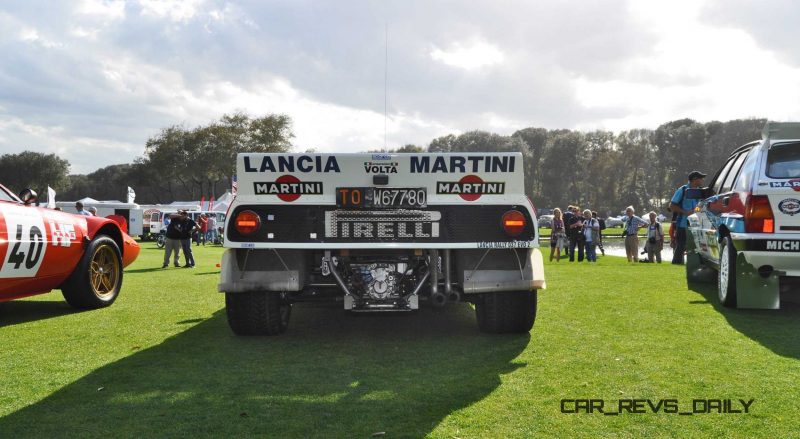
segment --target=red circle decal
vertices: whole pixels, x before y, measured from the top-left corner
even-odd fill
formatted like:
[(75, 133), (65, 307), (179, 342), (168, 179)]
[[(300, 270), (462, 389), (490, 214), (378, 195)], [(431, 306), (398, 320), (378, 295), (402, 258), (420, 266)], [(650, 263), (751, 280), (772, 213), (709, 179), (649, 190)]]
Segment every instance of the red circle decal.
[[(291, 202), (297, 200), (302, 195), (298, 193), (281, 193), (284, 191), (279, 186), (279, 192), (276, 196), (283, 201), (287, 202)], [(276, 183), (300, 183), (300, 181), (297, 177), (290, 175), (283, 175), (275, 180)]]
[[(483, 183), (483, 180), (479, 176), (475, 175), (468, 175), (463, 177), (459, 180), (459, 184), (464, 184)], [(481, 193), (473, 194), (468, 194), (462, 193), (458, 195), (464, 200), (467, 201), (475, 201), (481, 197)]]

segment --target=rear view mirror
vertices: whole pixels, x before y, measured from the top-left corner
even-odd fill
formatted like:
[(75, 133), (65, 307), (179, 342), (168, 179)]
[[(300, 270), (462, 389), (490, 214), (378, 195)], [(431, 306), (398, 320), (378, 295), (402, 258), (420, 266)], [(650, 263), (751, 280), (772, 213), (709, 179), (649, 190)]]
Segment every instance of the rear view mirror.
[(19, 195), (19, 197), (23, 202), (26, 205), (34, 204), (38, 201), (38, 197), (36, 192), (32, 189), (26, 188)]

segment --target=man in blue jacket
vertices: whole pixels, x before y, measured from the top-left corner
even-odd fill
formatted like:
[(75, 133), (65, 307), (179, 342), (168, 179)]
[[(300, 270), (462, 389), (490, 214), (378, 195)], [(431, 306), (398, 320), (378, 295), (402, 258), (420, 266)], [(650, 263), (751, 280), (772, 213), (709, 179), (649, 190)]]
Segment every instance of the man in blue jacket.
[(673, 213), (673, 220), (676, 232), (675, 237), (676, 244), (674, 250), (672, 264), (684, 264), (684, 254), (686, 249), (687, 227), (688, 224), (687, 217), (693, 213), (695, 208), (699, 201), (697, 197), (687, 195), (688, 189), (699, 189), (702, 185), (706, 174), (698, 171), (692, 171), (688, 176), (688, 183), (678, 188), (671, 200), (670, 205), (670, 209)]

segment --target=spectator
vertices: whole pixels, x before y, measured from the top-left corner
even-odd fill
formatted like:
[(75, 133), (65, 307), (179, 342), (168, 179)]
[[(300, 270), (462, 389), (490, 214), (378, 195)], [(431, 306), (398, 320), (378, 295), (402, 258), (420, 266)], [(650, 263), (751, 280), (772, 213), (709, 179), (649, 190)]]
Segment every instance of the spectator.
[(561, 210), (559, 208), (555, 208), (553, 212), (554, 217), (552, 223), (552, 229), (550, 239), (550, 261), (552, 261), (555, 253), (556, 261), (560, 261), (561, 252), (564, 248), (566, 239), (565, 228)]
[(661, 251), (663, 247), (664, 237), (663, 231), (661, 223), (657, 221), (657, 214), (652, 210), (649, 214), (650, 222), (647, 227), (647, 240), (645, 244), (645, 250), (648, 256), (647, 262), (654, 263), (654, 256), (656, 261), (661, 264)]
[(566, 223), (569, 239), (569, 244), (570, 262), (574, 262), (575, 258), (575, 252), (576, 246), (578, 253), (578, 262), (582, 262), (584, 258), (584, 237), (582, 228), (584, 219), (581, 215), (579, 207), (573, 206), (572, 209), (572, 215)]
[(203, 247), (206, 242), (206, 238), (208, 223), (208, 219), (207, 215), (203, 213), (198, 218), (197, 224), (199, 228), (199, 232), (197, 236), (197, 245), (200, 245), (201, 240)]
[(84, 206), (82, 202), (78, 201), (75, 205), (75, 208), (77, 212), (77, 214), (87, 216), (91, 216), (92, 214), (86, 210), (85, 211)]
[(91, 216), (97, 216), (97, 208), (93, 206), (91, 206), (87, 208), (88, 211)]
[(692, 214), (698, 202), (697, 197), (686, 196), (687, 189), (697, 189), (701, 187), (706, 174), (698, 171), (692, 171), (687, 177), (689, 182), (677, 189), (670, 202), (670, 209), (673, 213), (673, 222), (675, 226), (675, 245), (672, 263), (681, 265), (684, 264), (684, 256), (686, 245), (687, 222), (687, 217)]
[(588, 209), (583, 211), (584, 222), (582, 226), (584, 238), (586, 258), (588, 262), (596, 262), (595, 244), (598, 240), (597, 237), (599, 234), (599, 222), (592, 215), (592, 211)]
[(207, 231), (207, 241), (211, 243), (215, 243), (217, 238), (217, 230), (216, 215), (212, 213), (212, 214), (208, 216)]
[(181, 238), (180, 236), (181, 247), (184, 253), (185, 263), (184, 268), (194, 268), (195, 264), (191, 244), (192, 235), (198, 230), (198, 227), (194, 220), (192, 220), (187, 211), (183, 209), (178, 220), (173, 219), (173, 221), (179, 221), (181, 224)]
[(626, 208), (626, 213), (627, 217), (624, 221), (624, 228), (623, 235), (625, 238), (626, 255), (629, 262), (636, 262), (638, 257), (638, 244), (638, 229), (647, 225), (648, 223), (639, 217), (635, 216), (635, 211), (632, 205)]
[(174, 267), (180, 267), (179, 260), (179, 254), (181, 246), (181, 238), (182, 224), (177, 213), (169, 216), (165, 215), (164, 221), (166, 225), (165, 242), (165, 253), (162, 268), (167, 268), (169, 265), (170, 254), (174, 253)]
[[(573, 214), (574, 206), (568, 205), (566, 212), (563, 213), (563, 219), (565, 226), (565, 235), (567, 239), (568, 244), (572, 234), (572, 229), (569, 228), (569, 224), (572, 224), (572, 218)], [(574, 258), (569, 246), (566, 247), (567, 254), (570, 258)]]
[(602, 255), (604, 256), (603, 236), (602, 233), (606, 228), (605, 218), (598, 218), (598, 215), (596, 211), (592, 211), (592, 218), (597, 219), (599, 226), (599, 230), (597, 236), (598, 238), (596, 243), (596, 247), (600, 249)]

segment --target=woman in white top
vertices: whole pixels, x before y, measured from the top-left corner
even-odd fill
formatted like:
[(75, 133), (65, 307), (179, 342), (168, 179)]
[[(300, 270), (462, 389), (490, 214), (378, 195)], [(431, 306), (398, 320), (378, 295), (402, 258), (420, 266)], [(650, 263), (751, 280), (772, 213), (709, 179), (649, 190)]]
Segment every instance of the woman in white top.
[(585, 219), (583, 223), (583, 233), (585, 237), (585, 246), (586, 260), (589, 262), (597, 262), (595, 247), (597, 239), (596, 239), (599, 234), (599, 224), (598, 220), (592, 217), (591, 210), (587, 209), (582, 213)]

